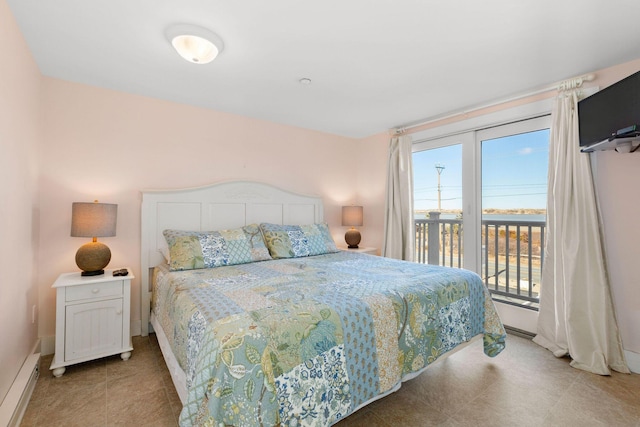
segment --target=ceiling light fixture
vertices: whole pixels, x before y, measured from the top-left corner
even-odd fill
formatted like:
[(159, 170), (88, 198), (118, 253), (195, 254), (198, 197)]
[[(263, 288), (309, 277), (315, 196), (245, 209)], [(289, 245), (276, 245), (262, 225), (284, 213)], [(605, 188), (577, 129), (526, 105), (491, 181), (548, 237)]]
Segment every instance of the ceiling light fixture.
[(167, 29), (165, 34), (172, 45), (181, 57), (190, 62), (197, 64), (206, 64), (214, 60), (223, 49), (224, 45), (221, 39), (214, 33), (204, 28), (193, 25), (182, 24), (180, 25), (175, 25)]
[(303, 85), (307, 86), (311, 84), (312, 83), (311, 79), (307, 78), (301, 78), (299, 81), (300, 84)]

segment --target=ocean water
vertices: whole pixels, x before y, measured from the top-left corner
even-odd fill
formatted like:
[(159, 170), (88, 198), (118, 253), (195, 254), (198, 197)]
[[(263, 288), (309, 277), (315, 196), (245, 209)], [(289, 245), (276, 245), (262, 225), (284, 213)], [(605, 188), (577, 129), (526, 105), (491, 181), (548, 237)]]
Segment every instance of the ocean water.
[[(484, 214), (481, 219), (486, 220), (503, 221), (507, 220), (528, 221), (546, 221), (546, 215), (534, 214), (488, 214), (490, 215)], [(458, 215), (449, 213), (444, 213), (440, 215), (440, 219), (456, 219)], [(419, 213), (414, 214), (414, 219), (426, 219), (426, 215)]]
[(505, 220), (530, 221), (540, 221), (538, 222), (546, 221), (546, 215), (532, 214), (517, 214), (507, 215), (497, 214), (495, 215), (482, 215), (482, 219), (502, 221)]

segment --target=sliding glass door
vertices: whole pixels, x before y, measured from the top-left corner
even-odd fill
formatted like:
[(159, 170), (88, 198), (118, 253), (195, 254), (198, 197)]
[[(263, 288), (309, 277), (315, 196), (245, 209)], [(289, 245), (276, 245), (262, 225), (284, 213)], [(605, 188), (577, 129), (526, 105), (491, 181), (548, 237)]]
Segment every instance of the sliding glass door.
[(414, 144), (413, 164), (414, 176), (414, 203), (416, 227), (416, 261), (421, 262), (469, 269), (475, 271), (479, 268), (479, 258), (475, 249), (476, 242), (475, 231), (476, 213), (469, 201), (473, 197), (474, 166), (472, 161), (475, 151), (473, 134), (468, 133)]
[(414, 143), (414, 200), (416, 224), (416, 261), (426, 263), (466, 268), (477, 272), (483, 279), (497, 302), (505, 324), (531, 332), (535, 331), (545, 235), (548, 147), (550, 119), (546, 116), (471, 132)]

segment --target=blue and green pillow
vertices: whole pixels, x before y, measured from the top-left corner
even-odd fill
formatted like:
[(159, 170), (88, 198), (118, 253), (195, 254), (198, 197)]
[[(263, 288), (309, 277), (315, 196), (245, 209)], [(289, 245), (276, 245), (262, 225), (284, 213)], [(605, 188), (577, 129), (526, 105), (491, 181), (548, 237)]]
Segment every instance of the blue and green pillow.
[(174, 271), (221, 267), (272, 259), (263, 239), (261, 230), (257, 224), (252, 224), (240, 228), (227, 230), (199, 232), (195, 231), (169, 230), (164, 230), (163, 234), (168, 246), (170, 255), (169, 262), (170, 270)]
[(272, 258), (276, 259), (283, 258), (292, 258), (310, 256), (338, 252), (338, 250), (329, 231), (328, 225), (324, 223), (297, 226), (262, 223), (260, 226), (268, 249)]

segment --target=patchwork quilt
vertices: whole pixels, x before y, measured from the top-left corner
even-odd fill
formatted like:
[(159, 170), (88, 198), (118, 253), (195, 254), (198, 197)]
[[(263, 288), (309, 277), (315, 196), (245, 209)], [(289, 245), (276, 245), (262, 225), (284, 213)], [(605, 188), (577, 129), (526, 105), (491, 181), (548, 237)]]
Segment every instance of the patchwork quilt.
[(324, 255), (273, 260), (215, 268), (171, 272), (157, 268), (153, 300), (153, 309), (187, 378), (188, 398), (180, 417), (180, 425), (285, 426), (330, 426), (380, 395), (393, 390), (404, 378), (422, 370), (444, 354), (479, 334), (483, 334), (485, 355), (493, 357), (504, 349), (506, 334), (487, 291), (479, 276), (470, 271), (395, 260), (358, 253), (339, 252)]

